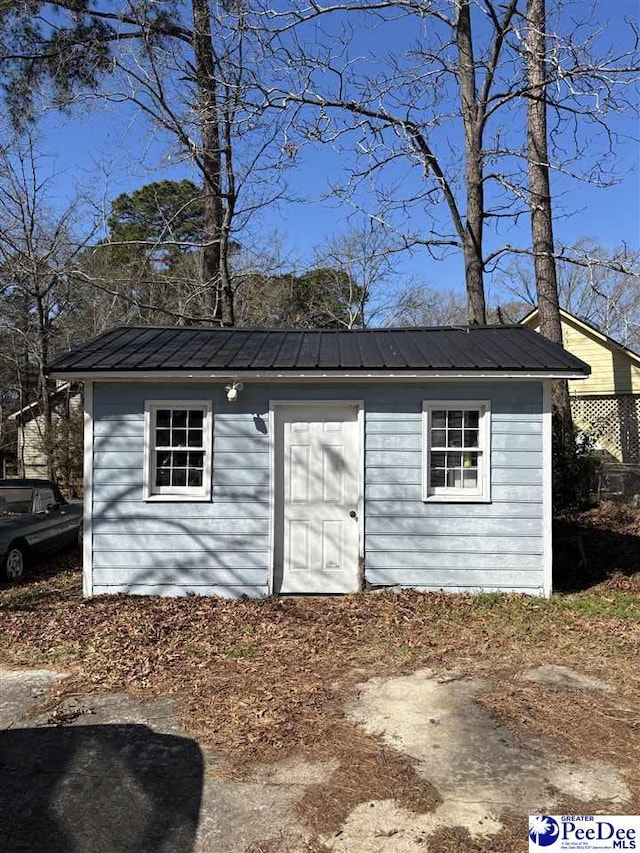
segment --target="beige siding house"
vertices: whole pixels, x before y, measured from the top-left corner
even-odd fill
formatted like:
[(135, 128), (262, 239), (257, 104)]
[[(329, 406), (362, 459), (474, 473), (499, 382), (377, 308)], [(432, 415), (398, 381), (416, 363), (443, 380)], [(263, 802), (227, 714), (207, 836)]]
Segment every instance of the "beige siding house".
[[(613, 457), (619, 461), (640, 464), (640, 355), (628, 349), (593, 326), (562, 309), (561, 316), (564, 347), (571, 353), (591, 365), (592, 371), (588, 378), (581, 382), (569, 381), (572, 411), (576, 426), (595, 439)], [(520, 322), (537, 331), (539, 327), (538, 309), (535, 309)]]
[[(44, 418), (37, 402), (26, 406), (9, 417), (16, 422), (17, 432), (17, 445), (16, 450), (19, 476), (29, 478), (48, 478), (49, 474), (47, 468), (43, 439), (44, 433)], [(54, 424), (67, 420), (72, 413), (81, 413), (83, 404), (79, 385), (66, 382), (61, 384), (50, 397)]]

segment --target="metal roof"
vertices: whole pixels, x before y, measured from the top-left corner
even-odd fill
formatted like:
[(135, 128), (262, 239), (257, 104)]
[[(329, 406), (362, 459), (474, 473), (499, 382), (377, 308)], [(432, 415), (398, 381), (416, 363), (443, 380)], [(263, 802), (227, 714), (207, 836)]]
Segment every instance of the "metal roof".
[(206, 372), (307, 372), (323, 371), (356, 373), (381, 370), (397, 373), (415, 371), (550, 372), (588, 375), (591, 371), (587, 364), (525, 326), (490, 326), (332, 330), (139, 326), (118, 327), (59, 356), (49, 366), (49, 372), (59, 375), (82, 376), (95, 373)]

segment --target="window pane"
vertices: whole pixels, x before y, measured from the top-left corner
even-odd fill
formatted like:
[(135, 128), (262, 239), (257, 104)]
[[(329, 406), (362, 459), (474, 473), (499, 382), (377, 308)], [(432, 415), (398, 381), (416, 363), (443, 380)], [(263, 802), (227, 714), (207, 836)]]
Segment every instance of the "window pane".
[(165, 447), (170, 446), (170, 429), (156, 429), (156, 447)]
[(188, 485), (191, 486), (198, 487), (202, 486), (203, 471), (199, 470), (189, 470), (188, 475)]
[(203, 447), (203, 433), (202, 429), (189, 429), (188, 434), (188, 443), (189, 447)]
[(40, 497), (42, 509), (46, 510), (50, 506), (55, 503), (54, 495), (52, 491), (48, 489), (41, 489), (40, 492)]
[(464, 447), (478, 447), (478, 435), (479, 435), (477, 430), (464, 430)]
[(431, 410), (430, 417), (429, 450), (429, 487), (435, 489), (443, 488), (459, 490), (467, 489), (471, 492), (481, 490), (479, 461), (481, 453), (487, 451), (481, 444), (480, 425), (483, 410), (475, 409), (452, 408), (446, 409)]
[(462, 447), (462, 429), (451, 430), (451, 428), (448, 432), (448, 447)]
[[(204, 454), (201, 450), (198, 452), (189, 452), (188, 457), (188, 464), (189, 468), (203, 468)], [(177, 455), (183, 455), (182, 453)]]
[(431, 467), (440, 467), (444, 468), (446, 465), (446, 454), (443, 452), (431, 452)]
[(431, 442), (433, 447), (446, 447), (446, 430), (432, 430)]
[(158, 468), (156, 472), (156, 486), (170, 486), (170, 476), (171, 472), (169, 468)]
[(173, 410), (173, 420), (172, 424), (174, 428), (182, 428), (186, 427), (187, 423), (187, 410)]
[(186, 486), (186, 473), (187, 473), (185, 468), (175, 468), (172, 472), (172, 486)]
[(0, 489), (0, 516), (10, 516), (14, 514), (23, 514), (31, 512), (33, 493), (32, 489), (9, 487), (4, 487)]
[(478, 474), (477, 469), (470, 468), (463, 470), (463, 488), (477, 488), (478, 478)]
[(206, 411), (202, 408), (163, 408), (155, 410), (154, 438), (155, 443), (152, 449), (155, 463), (155, 486), (159, 488), (173, 487), (177, 489), (200, 488), (204, 485), (205, 454), (211, 450), (204, 447), (205, 418)]
[(430, 478), (430, 485), (433, 487), (443, 487), (445, 484), (445, 470), (437, 468), (432, 468)]
[(476, 410), (472, 410), (464, 412), (464, 425), (466, 428), (470, 428), (477, 429), (479, 422), (479, 412)]
[(167, 408), (155, 409), (154, 439), (155, 443), (152, 449), (155, 463), (155, 487), (162, 488), (173, 487), (177, 489), (200, 488), (204, 485), (204, 471), (205, 455), (211, 448), (204, 448), (205, 417), (206, 411), (202, 408), (185, 408)]
[(187, 433), (186, 429), (172, 429), (172, 445), (175, 447), (186, 447), (186, 441)]
[(456, 488), (461, 487), (462, 481), (462, 469), (455, 469), (453, 470), (447, 470), (447, 481), (446, 483), (447, 487)]
[(188, 424), (190, 428), (202, 428), (203, 424), (203, 416), (204, 414), (202, 410), (195, 409), (189, 411), (189, 417)]

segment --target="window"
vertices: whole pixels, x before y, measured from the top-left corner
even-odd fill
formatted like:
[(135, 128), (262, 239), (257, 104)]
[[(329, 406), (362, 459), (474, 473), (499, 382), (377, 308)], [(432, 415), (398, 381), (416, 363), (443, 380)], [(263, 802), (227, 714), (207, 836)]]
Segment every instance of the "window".
[(185, 498), (209, 499), (211, 494), (211, 405), (207, 402), (152, 401), (145, 405), (145, 499), (166, 500)]
[(440, 402), (424, 401), (423, 406), (423, 499), (427, 501), (490, 501), (490, 403), (486, 401), (452, 401)]
[(10, 517), (14, 515), (20, 515), (32, 512), (33, 494), (33, 490), (29, 488), (3, 487), (0, 490), (0, 517)]
[(34, 507), (34, 513), (41, 513), (45, 512), (53, 505), (55, 505), (56, 501), (52, 489), (38, 489), (35, 494)]

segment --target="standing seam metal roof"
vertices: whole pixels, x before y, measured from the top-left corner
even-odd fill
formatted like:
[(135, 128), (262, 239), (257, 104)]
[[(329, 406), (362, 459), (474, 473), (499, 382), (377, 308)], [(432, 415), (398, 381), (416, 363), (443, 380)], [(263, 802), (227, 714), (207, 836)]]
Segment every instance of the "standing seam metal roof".
[(302, 371), (306, 370), (365, 371), (377, 370), (408, 371), (422, 370), (447, 371), (545, 371), (589, 374), (590, 368), (584, 362), (525, 326), (490, 326), (333, 330), (129, 326), (116, 328), (57, 357), (49, 366), (50, 371), (70, 375), (96, 372), (211, 371)]

